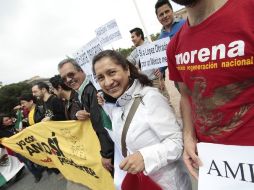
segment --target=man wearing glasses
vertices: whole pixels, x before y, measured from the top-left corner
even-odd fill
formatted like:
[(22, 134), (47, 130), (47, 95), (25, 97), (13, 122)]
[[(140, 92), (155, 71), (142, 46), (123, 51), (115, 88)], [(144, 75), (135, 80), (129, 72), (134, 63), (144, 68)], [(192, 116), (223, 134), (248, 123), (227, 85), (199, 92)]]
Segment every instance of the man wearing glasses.
[(78, 94), (78, 98), (82, 106), (83, 110), (78, 111), (76, 114), (77, 120), (85, 120), (90, 117), (93, 127), (99, 139), (101, 147), (102, 163), (107, 170), (112, 171), (113, 167), (112, 162), (114, 148), (114, 144), (110, 137), (109, 137), (108, 133), (104, 127), (102, 116), (102, 111), (103, 111), (102, 107), (98, 104), (97, 99), (97, 91), (96, 89), (86, 76), (82, 69), (78, 64), (75, 59), (68, 58), (58, 63), (58, 69), (61, 77), (65, 84), (69, 87), (75, 90)]

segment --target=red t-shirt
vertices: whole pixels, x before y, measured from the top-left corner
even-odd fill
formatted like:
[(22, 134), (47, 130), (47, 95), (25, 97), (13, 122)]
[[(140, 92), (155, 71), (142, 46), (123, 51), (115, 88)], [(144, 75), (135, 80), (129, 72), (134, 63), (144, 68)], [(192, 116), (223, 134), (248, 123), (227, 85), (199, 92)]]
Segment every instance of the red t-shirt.
[(183, 82), (187, 85), (190, 94), (189, 96), (192, 109), (192, 117), (196, 132), (199, 141), (224, 144), (241, 145), (254, 145), (254, 29), (253, 14), (254, 0), (228, 0), (227, 3), (216, 12), (200, 24), (193, 27), (189, 27), (188, 21), (171, 41), (167, 49), (167, 54), (169, 66), (169, 75), (171, 80)]

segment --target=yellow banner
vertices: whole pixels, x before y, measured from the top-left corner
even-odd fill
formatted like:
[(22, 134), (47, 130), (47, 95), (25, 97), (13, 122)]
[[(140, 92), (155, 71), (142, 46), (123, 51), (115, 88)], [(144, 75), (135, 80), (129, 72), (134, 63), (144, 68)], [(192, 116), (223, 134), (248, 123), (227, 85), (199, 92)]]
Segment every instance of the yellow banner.
[(51, 168), (51, 167), (58, 168), (63, 175), (69, 180), (86, 185), (93, 190), (100, 190), (104, 189), (111, 190), (115, 189), (114, 187), (113, 180), (109, 173), (101, 164), (100, 147), (99, 141), (96, 134), (93, 129), (90, 121), (83, 122), (77, 121), (50, 121), (46, 122), (41, 122), (27, 128), (15, 135), (9, 138), (5, 138), (1, 139), (1, 144), (24, 156), (35, 163)]

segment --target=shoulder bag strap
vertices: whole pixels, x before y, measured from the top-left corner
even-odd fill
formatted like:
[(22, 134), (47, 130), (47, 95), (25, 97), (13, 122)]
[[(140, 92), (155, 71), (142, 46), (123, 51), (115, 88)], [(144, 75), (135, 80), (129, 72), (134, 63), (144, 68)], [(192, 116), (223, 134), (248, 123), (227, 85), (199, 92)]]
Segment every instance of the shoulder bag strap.
[(137, 109), (141, 101), (141, 97), (135, 97), (134, 101), (127, 116), (123, 129), (122, 134), (121, 140), (122, 148), (122, 154), (125, 158), (127, 155), (126, 140), (126, 136), (128, 129), (133, 117), (134, 116)]

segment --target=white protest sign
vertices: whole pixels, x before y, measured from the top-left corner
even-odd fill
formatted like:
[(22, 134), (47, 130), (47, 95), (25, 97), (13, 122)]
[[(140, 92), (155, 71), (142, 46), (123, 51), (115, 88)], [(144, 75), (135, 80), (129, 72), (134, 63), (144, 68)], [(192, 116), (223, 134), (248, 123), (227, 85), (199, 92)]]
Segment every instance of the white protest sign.
[(89, 70), (90, 66), (89, 67), (90, 61), (90, 59), (89, 61), (88, 55), (87, 55), (84, 47), (82, 47), (82, 48), (78, 50), (78, 51), (73, 54), (74, 59), (75, 59), (80, 66), (84, 71)]
[(103, 48), (97, 38), (94, 38), (94, 39), (87, 43), (84, 47), (89, 58), (90, 62), (92, 62), (93, 57), (99, 53), (99, 52), (103, 51)]
[(122, 38), (120, 31), (117, 24), (115, 20), (112, 20), (105, 25), (107, 26), (108, 38), (110, 43), (114, 41), (116, 41)]
[(96, 35), (102, 46), (103, 46), (107, 45), (109, 40), (108, 41), (107, 29), (106, 25), (104, 25), (100, 27), (95, 30)]
[(203, 165), (199, 169), (199, 179), (198, 190), (254, 190), (254, 146), (240, 146), (224, 145), (205, 143), (198, 143), (198, 154), (201, 160)]
[(142, 71), (147, 70), (153, 69), (165, 66), (167, 66), (166, 49), (170, 39), (168, 38), (162, 38), (164, 39), (157, 40), (151, 43), (147, 43), (141, 46), (137, 47), (137, 50), (140, 58), (141, 68)]
[(103, 25), (95, 30), (96, 35), (102, 46), (105, 46), (113, 42), (122, 38), (122, 37), (117, 24), (115, 20), (112, 20), (107, 23)]
[(92, 66), (92, 61), (93, 57), (103, 50), (103, 49), (100, 43), (97, 38), (94, 38), (79, 50), (73, 55), (76, 60), (81, 67), (84, 71), (86, 73), (86, 77), (93, 83), (96, 88), (96, 89), (100, 89), (100, 87), (98, 83), (96, 81), (93, 75)]

